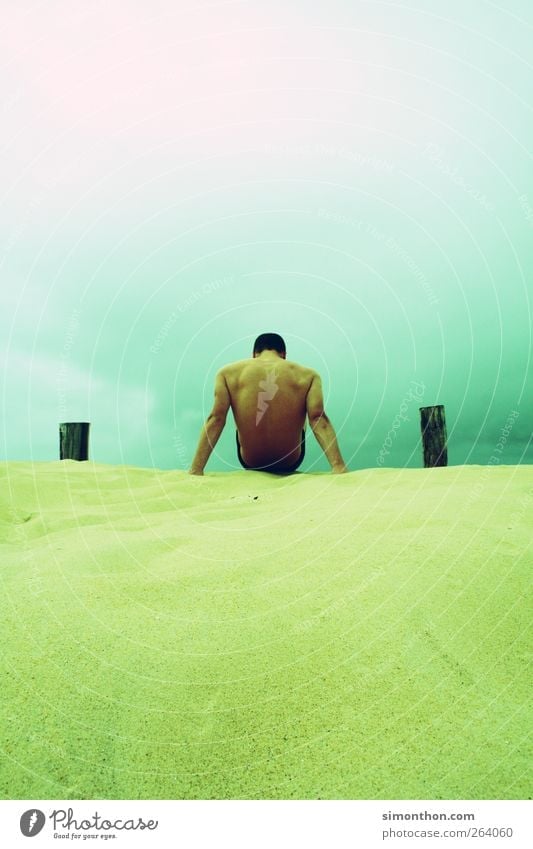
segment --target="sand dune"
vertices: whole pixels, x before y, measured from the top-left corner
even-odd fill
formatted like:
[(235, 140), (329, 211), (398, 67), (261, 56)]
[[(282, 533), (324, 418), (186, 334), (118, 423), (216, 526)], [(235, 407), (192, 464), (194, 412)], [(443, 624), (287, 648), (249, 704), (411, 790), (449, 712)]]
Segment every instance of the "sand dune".
[(183, 472), (69, 462), (1, 464), (0, 468), (0, 521), (3, 649), (1, 794), (3, 798), (408, 798), (435, 799), (528, 798), (526, 734), (528, 631), (526, 596), (530, 585), (533, 466), (462, 466), (428, 470), (369, 469), (339, 476), (301, 473), (282, 478), (256, 472), (209, 473), (198, 479)]

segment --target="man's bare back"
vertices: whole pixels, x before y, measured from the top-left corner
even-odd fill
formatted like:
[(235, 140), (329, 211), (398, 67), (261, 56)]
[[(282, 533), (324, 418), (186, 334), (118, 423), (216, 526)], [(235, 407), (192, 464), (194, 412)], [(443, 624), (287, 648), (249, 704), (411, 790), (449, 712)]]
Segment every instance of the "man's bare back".
[(272, 466), (272, 471), (293, 467), (300, 457), (302, 436), (306, 418), (306, 397), (314, 375), (312, 370), (276, 355), (271, 351), (266, 351), (255, 358), (238, 361), (227, 366), (223, 370), (231, 401), (231, 406), (237, 428), (242, 457), (248, 467)]
[[(325, 412), (320, 377), (316, 371), (286, 359), (284, 341), (276, 334), (263, 334), (256, 341), (252, 358), (234, 362), (220, 369), (215, 379), (215, 398), (212, 410), (204, 426), (190, 470), (191, 474), (202, 475), (206, 462), (224, 427), (228, 410), (231, 406), (237, 429), (237, 447), (243, 467), (273, 472), (293, 471), (303, 457), (305, 442), (305, 423), (307, 415), (311, 429), (325, 453), (335, 473), (348, 472), (339, 450), (334, 429)], [(266, 347), (270, 341), (273, 347)]]

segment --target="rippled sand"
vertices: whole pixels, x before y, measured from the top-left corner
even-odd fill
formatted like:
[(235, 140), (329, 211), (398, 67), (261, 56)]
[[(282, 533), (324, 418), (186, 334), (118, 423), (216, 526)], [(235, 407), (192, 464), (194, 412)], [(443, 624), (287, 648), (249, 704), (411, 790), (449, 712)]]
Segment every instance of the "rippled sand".
[(527, 732), (529, 620), (526, 601), (532, 562), (529, 521), (533, 511), (533, 466), (459, 466), (440, 469), (370, 469), (339, 476), (301, 473), (286, 477), (243, 471), (191, 477), (186, 472), (69, 462), (0, 464), (0, 561), (2, 580), (2, 750), (0, 786), (1, 797), (42, 799), (317, 798), (447, 799), (528, 798)]

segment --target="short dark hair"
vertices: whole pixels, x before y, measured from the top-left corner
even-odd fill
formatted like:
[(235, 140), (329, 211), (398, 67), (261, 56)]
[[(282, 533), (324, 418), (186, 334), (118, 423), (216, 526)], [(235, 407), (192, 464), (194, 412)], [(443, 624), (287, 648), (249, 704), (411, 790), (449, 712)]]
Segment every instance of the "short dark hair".
[(260, 353), (264, 350), (274, 350), (281, 354), (286, 353), (286, 347), (283, 339), (278, 333), (263, 333), (257, 337), (254, 344), (253, 353)]

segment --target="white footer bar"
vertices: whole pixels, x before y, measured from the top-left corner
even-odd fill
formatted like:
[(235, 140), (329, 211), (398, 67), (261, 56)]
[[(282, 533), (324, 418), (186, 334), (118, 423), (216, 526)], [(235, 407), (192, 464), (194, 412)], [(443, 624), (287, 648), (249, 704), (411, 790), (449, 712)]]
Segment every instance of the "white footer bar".
[(85, 801), (43, 800), (0, 801), (0, 832), (3, 846), (57, 847), (68, 844), (118, 847), (193, 847), (197, 849), (290, 849), (360, 849), (379, 847), (443, 847), (448, 846), (507, 847), (511, 849), (529, 849), (533, 844), (531, 801), (403, 801), (217, 801), (107, 800)]

